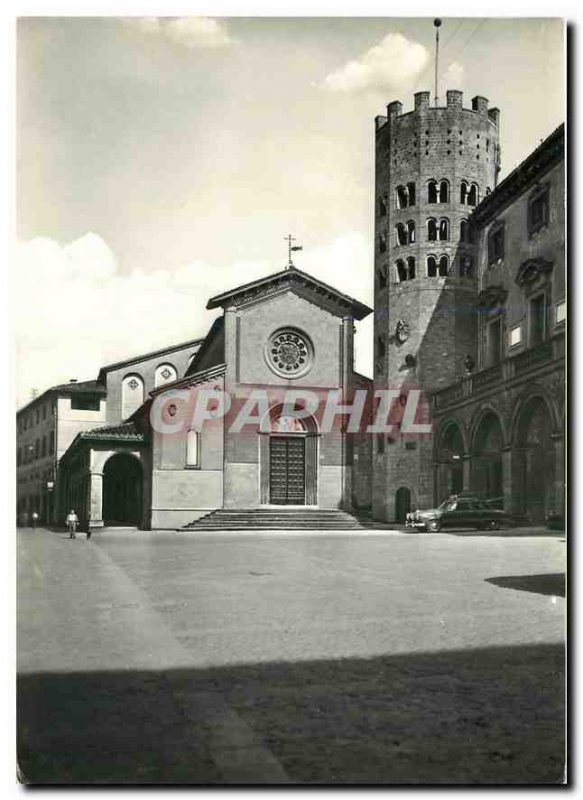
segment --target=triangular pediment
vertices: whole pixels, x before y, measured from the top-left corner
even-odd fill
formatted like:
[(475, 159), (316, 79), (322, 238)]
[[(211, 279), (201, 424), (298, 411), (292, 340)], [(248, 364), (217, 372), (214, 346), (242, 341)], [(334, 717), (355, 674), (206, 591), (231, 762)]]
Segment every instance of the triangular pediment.
[(210, 299), (207, 304), (207, 309), (234, 307), (238, 308), (257, 303), (287, 291), (292, 292), (312, 303), (339, 317), (350, 316), (359, 321), (372, 313), (372, 309), (351, 297), (340, 292), (322, 281), (296, 268), (290, 268), (241, 286)]

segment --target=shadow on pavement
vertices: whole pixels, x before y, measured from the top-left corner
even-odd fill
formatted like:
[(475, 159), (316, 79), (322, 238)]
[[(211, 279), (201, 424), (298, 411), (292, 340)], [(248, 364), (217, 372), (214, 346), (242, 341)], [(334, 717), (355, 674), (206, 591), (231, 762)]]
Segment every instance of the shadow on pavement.
[(554, 574), (523, 575), (515, 576), (505, 576), (495, 577), (484, 579), (488, 582), (503, 588), (507, 588), (546, 595), (565, 597), (565, 576), (561, 573)]
[[(423, 784), (440, 783), (525, 784), (562, 782), (564, 754), (564, 654), (562, 645), (531, 645), (357, 659), (261, 664), (152, 672), (116, 672), (20, 675), (18, 682), (18, 761), (26, 781), (35, 784), (218, 784), (273, 783), (269, 757), (291, 784)], [(264, 762), (269, 769), (259, 780)]]

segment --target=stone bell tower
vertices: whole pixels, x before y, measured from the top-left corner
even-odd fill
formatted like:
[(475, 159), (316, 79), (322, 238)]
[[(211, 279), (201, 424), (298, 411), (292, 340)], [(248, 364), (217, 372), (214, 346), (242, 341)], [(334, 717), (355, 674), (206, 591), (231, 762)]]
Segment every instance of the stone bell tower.
[[(430, 106), (430, 92), (418, 92), (414, 97), (414, 110), (405, 113), (399, 100), (389, 103), (386, 116), (376, 116), (375, 219), (375, 275), (374, 376), (375, 389), (418, 387), (425, 396), (458, 380), (466, 373), (466, 357), (476, 359), (477, 337), (477, 247), (469, 221), (473, 208), (495, 187), (499, 168), (498, 109), (488, 109), (488, 99), (476, 95), (468, 108), (464, 108), (462, 91), (448, 90), (445, 106)], [(373, 514), (377, 519), (396, 521), (407, 507), (428, 507), (434, 502), (433, 471), (433, 444), (431, 436), (401, 435), (397, 429), (396, 436), (377, 434), (373, 446)]]

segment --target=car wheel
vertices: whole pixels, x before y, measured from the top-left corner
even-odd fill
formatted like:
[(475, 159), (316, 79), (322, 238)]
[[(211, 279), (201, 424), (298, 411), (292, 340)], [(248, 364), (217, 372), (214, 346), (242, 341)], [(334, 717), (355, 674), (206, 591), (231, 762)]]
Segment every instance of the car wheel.
[(428, 522), (427, 527), (430, 532), (439, 532), (441, 529), (441, 524), (439, 520), (432, 520)]

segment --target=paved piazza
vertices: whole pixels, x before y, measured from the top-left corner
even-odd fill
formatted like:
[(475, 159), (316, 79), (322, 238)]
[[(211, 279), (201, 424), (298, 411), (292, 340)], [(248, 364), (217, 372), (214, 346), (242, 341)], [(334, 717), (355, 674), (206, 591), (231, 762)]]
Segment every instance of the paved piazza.
[(25, 529), (18, 531), (19, 607), (19, 757), (24, 779), (34, 783), (432, 783), (561, 782), (563, 766), (563, 670), (565, 542), (561, 535), (406, 534), (397, 532), (211, 534), (117, 531), (69, 540), (63, 533)]

